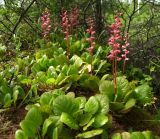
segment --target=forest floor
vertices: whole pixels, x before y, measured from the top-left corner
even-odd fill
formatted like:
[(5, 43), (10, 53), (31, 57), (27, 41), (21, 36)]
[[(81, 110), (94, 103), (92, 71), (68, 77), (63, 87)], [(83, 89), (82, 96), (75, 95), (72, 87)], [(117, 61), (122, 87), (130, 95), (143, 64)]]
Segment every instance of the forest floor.
[(24, 108), (20, 108), (22, 109), (11, 109), (7, 111), (0, 113), (0, 139), (15, 139), (14, 135), (16, 130), (19, 128), (19, 123), (20, 123), (22, 119), (24, 119), (26, 112)]
[[(112, 128), (110, 128), (109, 133), (110, 135), (114, 133), (114, 132), (133, 131), (140, 131), (149, 130), (153, 131), (156, 135), (160, 135), (160, 124), (153, 121), (152, 122), (153, 116), (144, 110), (137, 108), (133, 108), (131, 111), (126, 114), (121, 116), (119, 114), (118, 117), (114, 113), (110, 113), (112, 116), (113, 117), (112, 122)], [(0, 139), (15, 139), (14, 135), (16, 130), (19, 128), (19, 124), (24, 118), (26, 114), (26, 111), (24, 107), (19, 109), (13, 109), (0, 113)]]

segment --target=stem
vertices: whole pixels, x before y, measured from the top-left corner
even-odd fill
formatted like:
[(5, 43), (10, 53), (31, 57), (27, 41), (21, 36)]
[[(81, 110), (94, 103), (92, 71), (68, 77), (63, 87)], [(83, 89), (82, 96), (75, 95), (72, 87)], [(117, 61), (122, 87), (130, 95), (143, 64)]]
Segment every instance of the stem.
[(115, 63), (114, 67), (115, 65), (114, 70), (114, 75), (115, 73), (114, 80), (114, 92), (116, 96), (117, 87), (117, 83), (116, 79), (117, 75), (117, 56), (115, 59)]
[(66, 44), (67, 50), (66, 51), (68, 60), (69, 58), (69, 37), (67, 36), (66, 40)]
[(127, 60), (124, 60), (123, 67), (123, 75), (125, 73), (126, 61)]
[(116, 64), (115, 58), (112, 62), (112, 70), (113, 78), (114, 92), (115, 96), (116, 94), (116, 73), (114, 72), (116, 72), (115, 68), (116, 68), (115, 64)]
[(93, 73), (93, 53), (90, 53), (91, 57), (91, 62), (90, 60), (91, 64), (90, 62), (91, 66), (91, 76)]

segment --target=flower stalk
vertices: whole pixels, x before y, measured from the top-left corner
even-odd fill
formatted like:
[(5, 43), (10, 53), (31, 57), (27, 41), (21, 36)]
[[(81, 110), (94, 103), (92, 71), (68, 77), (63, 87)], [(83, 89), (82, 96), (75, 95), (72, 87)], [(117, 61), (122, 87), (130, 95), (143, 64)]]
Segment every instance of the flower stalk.
[(41, 19), (41, 23), (42, 21), (41, 26), (42, 32), (42, 36), (45, 38), (48, 36), (50, 32), (52, 27), (51, 24), (50, 12), (46, 9), (42, 14)]
[(93, 71), (93, 52), (96, 45), (95, 40), (95, 35), (96, 33), (94, 29), (94, 22), (92, 18), (90, 16), (87, 20), (88, 27), (86, 31), (89, 35), (88, 39), (87, 37), (86, 40), (88, 43), (89, 41), (90, 47), (86, 50), (90, 53), (91, 59), (90, 63), (91, 65), (91, 75)]
[[(111, 50), (109, 55), (106, 57), (112, 61), (112, 69), (113, 79), (114, 89), (114, 93), (116, 96), (117, 88), (117, 83), (116, 79), (117, 75), (117, 62), (123, 60), (124, 60), (123, 67), (123, 74), (125, 70), (126, 61), (130, 59), (127, 58), (127, 54), (130, 52), (127, 50), (128, 45), (129, 47), (128, 38), (128, 34), (126, 34), (124, 38), (122, 37), (120, 33), (121, 33), (122, 24), (119, 17), (120, 15), (121, 14), (117, 14), (114, 18), (114, 22), (111, 26), (110, 28), (111, 30), (111, 36), (108, 41), (108, 43), (112, 48), (112, 50)], [(123, 45), (120, 44), (124, 43), (123, 44)]]
[(67, 56), (69, 59), (69, 54), (70, 56), (69, 51), (69, 40), (70, 34), (69, 29), (70, 31), (70, 25), (67, 11), (66, 10), (64, 11), (62, 10), (61, 18), (62, 22), (61, 20), (62, 32), (64, 33), (65, 37), (64, 38), (66, 42), (66, 47), (67, 51), (66, 49)]

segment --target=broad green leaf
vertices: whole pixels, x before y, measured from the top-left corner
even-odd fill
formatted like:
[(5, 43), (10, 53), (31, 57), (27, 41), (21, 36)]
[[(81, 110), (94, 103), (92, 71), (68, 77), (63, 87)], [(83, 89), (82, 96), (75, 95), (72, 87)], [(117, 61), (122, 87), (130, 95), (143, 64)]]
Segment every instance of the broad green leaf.
[(152, 91), (151, 87), (147, 84), (142, 84), (144, 85), (139, 86), (136, 88), (135, 89), (135, 96), (140, 104), (144, 105), (148, 103), (151, 103), (153, 98), (153, 93), (150, 91)]
[(18, 98), (19, 92), (18, 88), (17, 90), (14, 90), (13, 93), (13, 99), (15, 105)]
[(38, 127), (36, 123), (34, 123), (34, 121), (27, 120), (23, 120), (20, 124), (20, 126), (24, 132), (28, 137), (35, 137), (35, 135), (37, 131)]
[(8, 88), (8, 83), (2, 79), (1, 81), (0, 79), (0, 92), (3, 94), (7, 94), (7, 93), (11, 94), (12, 92), (12, 90), (9, 86)]
[(84, 108), (86, 101), (86, 97), (76, 97), (75, 99), (75, 103), (78, 103), (79, 107), (79, 109), (80, 109)]
[(145, 139), (145, 136), (140, 132), (132, 132), (131, 135), (131, 139)]
[(68, 126), (72, 129), (74, 129), (78, 130), (79, 127), (77, 122), (72, 116), (68, 114), (63, 112), (60, 118), (61, 119), (59, 120)]
[(111, 111), (119, 111), (123, 109), (124, 107), (124, 103), (120, 102), (110, 102), (110, 107)]
[(54, 100), (53, 105), (53, 109), (55, 113), (55, 114), (60, 115), (61, 115), (62, 112), (64, 112), (72, 115), (78, 111), (79, 110), (79, 106), (75, 101), (74, 103), (74, 99), (70, 97), (65, 96), (67, 95), (62, 95), (60, 96), (59, 96)]
[(27, 114), (25, 118), (25, 120), (31, 121), (34, 122), (34, 123), (37, 127), (41, 125), (42, 121), (42, 115), (38, 108), (34, 107), (30, 109)]
[(123, 110), (120, 112), (124, 113), (128, 112), (134, 105), (135, 107), (136, 101), (136, 100), (132, 98), (128, 100), (125, 105)]
[(105, 95), (109, 98), (110, 101), (113, 101), (114, 99), (114, 87), (112, 82), (110, 81), (102, 81), (101, 83), (100, 81), (100, 86), (99, 87), (100, 93), (104, 94)]
[(145, 137), (145, 139), (154, 139), (153, 133), (150, 131), (143, 131), (142, 133)]
[(55, 56), (55, 58), (56, 60), (58, 65), (64, 65), (64, 63), (67, 63), (68, 59), (66, 56), (67, 55), (61, 54), (57, 56)]
[(46, 80), (46, 83), (49, 85), (54, 85), (56, 80), (54, 78), (50, 78)]
[(27, 139), (29, 138), (25, 135), (24, 131), (21, 130), (17, 130), (15, 134), (15, 139)]
[(11, 95), (12, 94), (7, 93), (4, 98), (4, 106), (5, 108), (10, 106), (12, 102)]
[(89, 138), (99, 135), (103, 133), (103, 130), (101, 129), (95, 129), (97, 130), (93, 130), (82, 133), (79, 134), (75, 137), (82, 138)]
[(123, 100), (125, 102), (127, 102), (130, 98), (134, 98), (134, 94), (133, 90), (131, 90), (127, 92)]
[(52, 136), (52, 139), (58, 139), (58, 128), (56, 128), (58, 127), (54, 128)]
[(45, 137), (43, 136), (47, 133), (48, 127), (52, 124), (52, 120), (49, 118), (45, 120), (43, 125), (42, 132), (42, 136)]
[(122, 139), (130, 139), (131, 138), (131, 134), (128, 132), (122, 132), (121, 135)]
[(107, 114), (109, 110), (109, 100), (107, 96), (102, 94), (98, 94), (95, 96), (99, 103), (99, 108), (98, 112), (105, 114)]
[(57, 78), (55, 84), (58, 85), (60, 81), (61, 82), (63, 80), (65, 79), (63, 78), (67, 78), (66, 77), (64, 73), (60, 73)]
[(88, 129), (88, 127), (89, 127), (94, 123), (95, 119), (96, 118), (92, 118), (87, 124), (87, 126), (86, 124), (83, 128), (84, 131)]
[(84, 88), (89, 89), (95, 92), (98, 91), (99, 83), (99, 78), (95, 76), (89, 76), (81, 82), (80, 81), (80, 85)]
[(101, 69), (106, 63), (106, 61), (104, 60), (102, 61), (101, 61), (100, 65), (99, 65), (97, 70), (96, 71), (95, 75), (99, 74), (98, 73)]
[(28, 78), (24, 78), (26, 79), (22, 79), (20, 82), (23, 84), (31, 84), (32, 82), (32, 80)]
[(40, 98), (40, 104), (43, 105), (49, 105), (50, 101), (52, 100), (53, 96), (51, 93), (47, 92), (45, 93), (43, 93)]
[(75, 54), (79, 54), (80, 52), (81, 46), (81, 42), (82, 41), (78, 40), (75, 42), (71, 44), (73, 45), (70, 45), (70, 52), (72, 55)]
[(121, 134), (120, 133), (116, 133), (112, 135), (111, 139), (122, 139)]
[(95, 117), (94, 123), (92, 125), (93, 127), (98, 128), (102, 127), (104, 125), (108, 122), (108, 117), (106, 115), (99, 113), (101, 114), (98, 113)]
[(130, 90), (128, 81), (123, 75), (122, 77), (118, 77), (116, 78), (117, 82), (117, 89), (116, 96), (117, 94), (116, 98), (116, 102), (117, 101), (121, 102), (125, 96), (126, 94), (129, 90), (129, 88)]
[(92, 114), (88, 113), (83, 113), (85, 114), (81, 114), (79, 118), (79, 124), (80, 126), (84, 126), (84, 125), (88, 124), (92, 117)]
[(60, 117), (58, 116), (51, 116), (45, 120), (43, 125), (42, 132), (42, 136), (44, 136), (47, 132), (48, 129), (51, 124), (56, 124), (58, 121)]
[(84, 111), (90, 113), (90, 114), (94, 114), (98, 111), (99, 107), (99, 104), (95, 96), (91, 96), (85, 105)]
[(69, 92), (65, 95), (68, 97), (71, 97), (73, 100), (75, 97), (75, 93), (73, 92)]
[(70, 76), (68, 75), (78, 74), (78, 68), (74, 65), (70, 65), (68, 69), (67, 70), (67, 75)]

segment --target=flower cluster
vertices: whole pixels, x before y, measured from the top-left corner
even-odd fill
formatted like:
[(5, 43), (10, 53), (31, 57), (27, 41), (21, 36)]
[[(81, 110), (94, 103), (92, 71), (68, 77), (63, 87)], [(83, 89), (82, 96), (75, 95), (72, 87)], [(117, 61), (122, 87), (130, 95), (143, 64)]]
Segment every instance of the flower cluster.
[[(111, 34), (112, 34), (108, 41), (108, 43), (112, 48), (108, 57), (111, 60), (115, 60), (115, 58), (118, 62), (119, 61), (123, 59), (126, 61), (130, 59), (127, 58), (127, 54), (130, 52), (127, 50), (128, 45), (129, 47), (128, 39), (128, 35), (127, 33), (123, 39), (122, 36), (120, 34), (122, 26), (119, 16), (119, 14), (117, 14), (114, 18), (114, 22), (111, 26), (110, 29), (111, 27)], [(122, 45), (120, 44), (125, 43)], [(122, 52), (121, 50), (122, 48)]]
[(73, 27), (76, 27), (79, 23), (79, 19), (78, 21), (79, 17), (79, 11), (78, 7), (76, 7), (72, 9), (70, 14), (69, 21), (70, 19), (71, 29), (71, 33), (73, 29)]
[(121, 55), (124, 60), (127, 61), (130, 59), (128, 58), (127, 57), (128, 52), (129, 54), (129, 50), (127, 50), (127, 48), (129, 45), (128, 39), (128, 35), (127, 32), (124, 38), (124, 45), (122, 45), (123, 53), (122, 55)]
[(90, 17), (87, 19), (88, 29), (86, 30), (87, 32), (90, 36), (87, 38), (86, 37), (86, 41), (90, 43), (90, 47), (87, 49), (90, 54), (93, 54), (94, 47), (96, 46), (95, 39), (95, 35), (96, 33), (94, 29), (94, 22), (92, 18)]
[(48, 10), (45, 10), (42, 14), (41, 19), (42, 25), (41, 23), (42, 33), (43, 37), (49, 36), (48, 35), (51, 29), (51, 23), (50, 14)]
[(67, 11), (65, 10), (66, 11), (62, 11), (61, 18), (62, 22), (61, 20), (61, 25), (63, 30), (62, 31), (65, 35), (65, 40), (68, 40), (70, 35), (69, 31), (70, 25)]
[(121, 50), (120, 40), (121, 42), (122, 38), (120, 34), (122, 25), (119, 17), (118, 16), (117, 14), (114, 18), (114, 22), (116, 22), (112, 24), (111, 27), (111, 32), (112, 34), (108, 41), (108, 44), (111, 45), (112, 49), (110, 52), (110, 55), (107, 57), (111, 60), (117, 59), (115, 60), (119, 61), (121, 60), (121, 57), (119, 55), (121, 52), (120, 48)]

